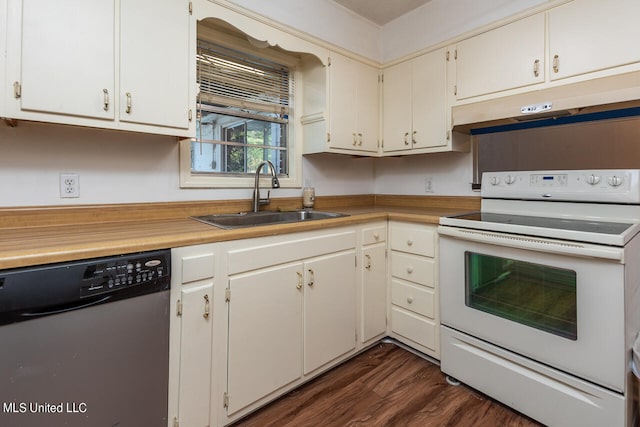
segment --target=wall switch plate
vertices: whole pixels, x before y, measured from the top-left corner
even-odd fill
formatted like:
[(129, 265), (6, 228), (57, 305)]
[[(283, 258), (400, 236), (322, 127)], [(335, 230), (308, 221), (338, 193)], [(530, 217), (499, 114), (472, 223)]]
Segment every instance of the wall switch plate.
[(80, 196), (79, 191), (79, 175), (72, 173), (61, 173), (60, 176), (60, 198), (77, 198)]

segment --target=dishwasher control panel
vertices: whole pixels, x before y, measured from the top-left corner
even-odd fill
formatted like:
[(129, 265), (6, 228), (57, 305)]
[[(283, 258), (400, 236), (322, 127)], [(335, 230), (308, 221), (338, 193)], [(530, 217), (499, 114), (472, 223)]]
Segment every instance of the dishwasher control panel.
[(170, 258), (165, 250), (135, 254), (124, 255), (104, 259), (86, 266), (80, 292), (81, 297), (86, 297), (118, 290), (129, 287), (152, 284), (169, 283), (170, 279)]

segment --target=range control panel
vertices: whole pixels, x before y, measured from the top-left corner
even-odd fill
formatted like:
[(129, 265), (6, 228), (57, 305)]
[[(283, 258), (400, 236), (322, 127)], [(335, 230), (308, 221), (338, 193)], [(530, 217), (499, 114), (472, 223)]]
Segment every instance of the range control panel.
[(514, 199), (574, 201), (634, 204), (640, 203), (640, 170), (629, 170), (611, 169), (609, 170), (536, 171), (487, 172), (483, 174), (481, 194), (483, 198), (495, 198)]
[(103, 259), (95, 263), (86, 266), (80, 290), (81, 297), (86, 297), (118, 290), (129, 287), (150, 284), (156, 284), (162, 281), (170, 282), (170, 258), (166, 251), (138, 253)]

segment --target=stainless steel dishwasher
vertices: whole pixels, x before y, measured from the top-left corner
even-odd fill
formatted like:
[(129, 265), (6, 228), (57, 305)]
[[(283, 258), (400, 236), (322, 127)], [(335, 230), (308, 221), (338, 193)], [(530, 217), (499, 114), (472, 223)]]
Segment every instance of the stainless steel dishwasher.
[(80, 261), (0, 271), (0, 426), (32, 427), (49, 426), (167, 426), (169, 335), (170, 250), (162, 250)]

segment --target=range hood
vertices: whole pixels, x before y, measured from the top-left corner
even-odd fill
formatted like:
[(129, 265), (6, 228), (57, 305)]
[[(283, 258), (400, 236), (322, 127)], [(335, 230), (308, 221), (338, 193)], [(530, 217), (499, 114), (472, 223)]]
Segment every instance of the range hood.
[[(482, 129), (506, 127), (519, 123), (537, 121), (545, 119), (604, 112), (640, 107), (640, 71), (567, 84), (553, 86), (524, 93), (477, 102), (454, 106), (452, 110), (453, 131), (469, 134)], [(523, 109), (533, 112), (523, 112)]]

